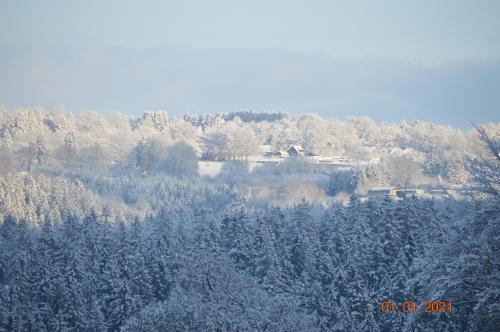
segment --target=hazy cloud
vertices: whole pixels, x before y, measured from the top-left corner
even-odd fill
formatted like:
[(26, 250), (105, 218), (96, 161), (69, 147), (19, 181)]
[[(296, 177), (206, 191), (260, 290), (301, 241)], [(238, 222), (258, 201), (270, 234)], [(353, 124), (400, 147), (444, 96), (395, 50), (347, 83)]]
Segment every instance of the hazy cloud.
[(138, 49), (113, 48), (99, 49), (64, 49), (4, 48), (0, 50), (0, 104), (9, 108), (23, 106), (41, 106), (49, 108), (62, 103), (69, 111), (78, 112), (89, 110), (106, 111), (117, 110), (132, 114), (139, 113), (146, 109), (166, 109), (172, 114), (229, 111), (244, 109), (267, 109), (297, 112), (315, 112), (328, 117), (355, 115), (367, 115), (379, 120), (423, 119), (465, 127), (472, 122), (499, 121), (500, 93), (500, 61), (451, 63), (432, 66), (413, 65), (402, 62), (382, 59), (369, 59), (362, 61), (345, 61), (333, 60), (324, 53), (295, 53), (274, 49), (250, 50), (199, 50), (184, 48), (160, 48)]

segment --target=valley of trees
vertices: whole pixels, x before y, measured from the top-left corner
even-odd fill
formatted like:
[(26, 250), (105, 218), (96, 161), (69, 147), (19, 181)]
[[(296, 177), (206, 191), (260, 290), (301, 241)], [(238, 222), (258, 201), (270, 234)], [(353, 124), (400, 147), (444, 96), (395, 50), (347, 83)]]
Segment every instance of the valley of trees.
[[(290, 116), (284, 113), (261, 113), (248, 112), (201, 116), (168, 117), (164, 112), (149, 112), (136, 119), (113, 113), (105, 116), (92, 113), (76, 116), (60, 111), (28, 110), (0, 111), (0, 331), (496, 331), (500, 321), (500, 123), (484, 124), (467, 131), (425, 122), (392, 124), (375, 122), (367, 118), (329, 120), (313, 115)], [(344, 155), (360, 161), (379, 160), (343, 173), (297, 161), (259, 167), (250, 172), (245, 160), (259, 144), (270, 144), (279, 150), (296, 143), (315, 153), (329, 156)], [(473, 183), (479, 192), (461, 200), (447, 199), (360, 200), (356, 194), (370, 186), (401, 181), (402, 185), (426, 183), (441, 185)], [(382, 313), (380, 303), (385, 300), (394, 301), (452, 301), (455, 309), (450, 313)], [(198, 158), (226, 161), (219, 175), (213, 178), (198, 177)], [(348, 204), (330, 199), (339, 193), (350, 196)]]

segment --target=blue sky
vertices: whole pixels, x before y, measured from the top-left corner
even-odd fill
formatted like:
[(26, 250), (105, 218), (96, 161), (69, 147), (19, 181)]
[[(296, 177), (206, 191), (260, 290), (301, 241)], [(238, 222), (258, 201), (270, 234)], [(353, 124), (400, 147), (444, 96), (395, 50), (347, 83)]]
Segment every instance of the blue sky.
[(67, 110), (78, 112), (91, 109), (104, 112), (114, 110), (134, 114), (150, 108), (161, 108), (177, 114), (188, 112), (197, 113), (255, 108), (260, 109), (276, 109), (292, 112), (317, 112), (325, 116), (367, 115), (379, 120), (423, 119), (466, 126), (471, 122), (498, 121), (499, 107), (500, 1), (259, 1), (0, 1), (0, 104), (9, 107), (39, 105), (48, 108), (64, 103)]

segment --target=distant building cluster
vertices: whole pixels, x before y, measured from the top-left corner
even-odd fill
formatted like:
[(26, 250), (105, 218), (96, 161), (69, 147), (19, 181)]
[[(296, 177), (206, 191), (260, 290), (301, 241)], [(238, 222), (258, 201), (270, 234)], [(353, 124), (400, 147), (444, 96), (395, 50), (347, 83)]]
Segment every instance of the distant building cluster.
[[(302, 158), (307, 161), (315, 163), (328, 164), (348, 164), (353, 162), (347, 158), (343, 156), (336, 156), (330, 157), (317, 155), (307, 151), (300, 145), (292, 145), (286, 150), (281, 150), (273, 151), (270, 145), (261, 145), (260, 149), (262, 153), (262, 156), (267, 157), (269, 162), (273, 161), (272, 157), (281, 159), (288, 158)], [(263, 163), (267, 160), (262, 160)]]
[(478, 192), (472, 189), (463, 189), (459, 190), (451, 189), (431, 189), (427, 190), (422, 188), (414, 188), (398, 189), (392, 186), (378, 186), (370, 189), (367, 194), (367, 197), (375, 199), (383, 199), (390, 198), (395, 200), (399, 200), (405, 198), (411, 197), (430, 198), (458, 198), (467, 196)]

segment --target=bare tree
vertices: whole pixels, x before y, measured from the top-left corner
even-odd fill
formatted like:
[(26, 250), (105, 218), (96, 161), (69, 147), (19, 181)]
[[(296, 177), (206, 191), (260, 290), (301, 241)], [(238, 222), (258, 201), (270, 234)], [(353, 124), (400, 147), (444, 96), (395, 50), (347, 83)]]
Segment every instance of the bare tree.
[(213, 160), (224, 161), (230, 159), (230, 142), (227, 133), (213, 132), (203, 137), (202, 136), (201, 145), (203, 150), (203, 154), (202, 158), (206, 160)]
[(185, 142), (181, 141), (171, 146), (166, 149), (166, 158), (161, 159), (156, 166), (157, 171), (162, 171), (178, 177), (190, 177), (198, 175), (198, 157), (194, 148)]
[(500, 195), (500, 131), (492, 135), (488, 133), (484, 127), (475, 125), (474, 126), (479, 136), (480, 141), (483, 143), (486, 153), (485, 155), (480, 157), (476, 156), (469, 156), (467, 161), (467, 167), (473, 178), (481, 187), (483, 192), (498, 198)]

